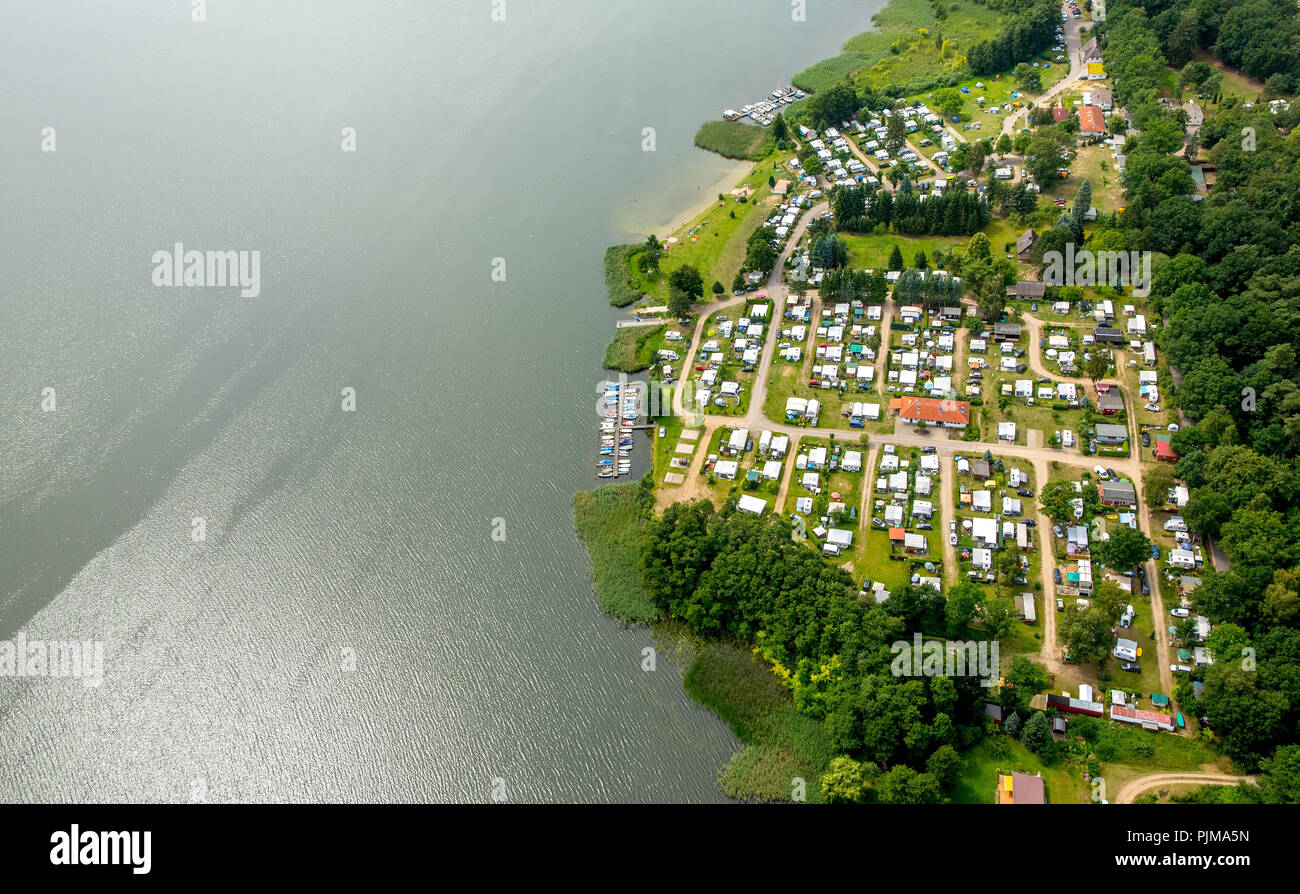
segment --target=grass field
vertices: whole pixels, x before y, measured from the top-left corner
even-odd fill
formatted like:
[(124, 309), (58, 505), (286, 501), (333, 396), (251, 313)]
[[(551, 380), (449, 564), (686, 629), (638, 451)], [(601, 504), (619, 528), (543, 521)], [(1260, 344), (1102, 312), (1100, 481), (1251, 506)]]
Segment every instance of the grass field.
[(616, 616), (625, 623), (649, 623), (660, 615), (645, 589), (639, 568), (641, 537), (646, 501), (654, 498), (639, 482), (597, 488), (593, 491), (576, 493), (574, 499), (574, 521), (577, 532), (592, 562), (592, 576), (598, 601), (603, 610)]
[(792, 781), (797, 777), (807, 782), (807, 801), (821, 802), (820, 779), (834, 754), (822, 724), (797, 712), (789, 694), (761, 661), (741, 646), (718, 643), (703, 647), (696, 655), (685, 676), (684, 688), (695, 701), (709, 708), (730, 725), (745, 746), (722, 771), (719, 784), (728, 795), (737, 799), (761, 801), (791, 801), (793, 792)]
[[(1251, 78), (1223, 63), (1208, 50), (1201, 50), (1196, 53), (1196, 60), (1204, 62), (1223, 75), (1220, 93), (1221, 100), (1232, 95), (1242, 101), (1257, 101), (1263, 89), (1262, 82)], [(1161, 85), (1168, 88), (1168, 95), (1179, 101), (1185, 101), (1196, 98), (1195, 88), (1188, 87), (1184, 93), (1179, 95), (1176, 88), (1181, 69), (1176, 70), (1169, 67), (1162, 75)], [(1208, 104), (1207, 112), (1214, 108), (1208, 97), (1199, 101), (1204, 106)]]
[(1066, 766), (1044, 766), (1040, 759), (1017, 741), (1004, 739), (1007, 746), (1007, 755), (999, 756), (995, 745), (987, 740), (966, 753), (962, 775), (953, 790), (952, 799), (954, 803), (983, 804), (994, 804), (997, 776), (1001, 773), (1019, 772), (1033, 775), (1042, 773), (1048, 804), (1087, 803), (1091, 801), (1091, 787), (1083, 780), (1081, 772), (1073, 772)]
[(918, 251), (925, 251), (928, 260), (932, 258), (936, 248), (949, 251), (955, 246), (965, 244), (968, 240), (957, 237), (916, 237), (891, 234), (877, 235), (860, 235), (840, 233), (839, 237), (846, 243), (850, 266), (860, 269), (874, 269), (886, 267), (893, 247), (896, 243), (903, 255), (905, 267), (913, 268), (915, 256)]
[(762, 127), (736, 121), (714, 120), (703, 123), (695, 135), (694, 143), (697, 147), (734, 159), (758, 161), (772, 153), (777, 146), (770, 127)]
[[(1053, 201), (1058, 198), (1064, 198), (1068, 203), (1072, 203), (1076, 192), (1084, 179), (1090, 180), (1093, 192), (1092, 204), (1100, 213), (1107, 214), (1112, 213), (1125, 204), (1119, 175), (1115, 168), (1114, 155), (1104, 143), (1080, 148), (1075, 159), (1071, 164), (1070, 175), (1066, 181), (1056, 178), (1043, 186), (1039, 201), (1040, 209), (1046, 210), (1051, 221), (1063, 210), (1054, 206)], [(1045, 223), (1041, 229), (1050, 228), (1050, 224)]]
[(684, 417), (676, 415), (668, 415), (658, 420), (665, 431), (665, 436), (660, 438), (657, 431), (654, 432), (654, 479), (657, 487), (677, 487), (664, 482), (664, 476), (670, 469), (670, 460), (678, 455), (688, 459), (696, 454), (676, 454), (675, 449), (684, 428)]
[(856, 35), (846, 42), (841, 54), (818, 63), (796, 75), (791, 83), (812, 92), (830, 87), (851, 75), (857, 83), (881, 87), (928, 79), (944, 72), (962, 70), (965, 62), (964, 50), (995, 33), (1002, 18), (999, 14), (967, 0), (946, 4), (947, 16), (943, 21), (936, 20), (928, 0), (894, 0), (872, 18), (877, 29)]
[(776, 202), (769, 185), (769, 178), (788, 177), (776, 155), (764, 157), (738, 185), (753, 190), (748, 200), (740, 203), (733, 195), (716, 202), (674, 234), (657, 234), (662, 240), (675, 239), (661, 255), (659, 273), (649, 277), (638, 274), (633, 275), (634, 287), (649, 294), (656, 303), (666, 302), (669, 293), (668, 278), (673, 271), (687, 264), (696, 267), (704, 277), (706, 296), (713, 281), (720, 281), (728, 290), (745, 259), (747, 239), (767, 218)]

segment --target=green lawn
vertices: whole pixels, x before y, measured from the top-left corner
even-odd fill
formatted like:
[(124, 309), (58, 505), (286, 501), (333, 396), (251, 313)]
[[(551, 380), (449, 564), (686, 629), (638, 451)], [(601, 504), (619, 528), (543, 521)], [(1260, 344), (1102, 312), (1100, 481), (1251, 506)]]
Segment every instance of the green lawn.
[[(1025, 91), (1007, 74), (973, 77), (958, 82), (957, 88), (966, 87), (970, 92), (963, 95), (963, 105), (957, 116), (961, 121), (955, 124), (948, 117), (947, 122), (969, 141), (991, 137), (996, 141), (1007, 115), (1024, 115), (1037, 98), (1066, 76), (1069, 69), (1068, 60), (1058, 63), (1054, 57), (1058, 54), (1049, 47), (1046, 51), (1026, 60), (1050, 67), (1040, 73), (1041, 87), (1035, 91)], [(925, 102), (933, 109), (933, 91), (928, 90), (908, 98), (913, 102)], [(1019, 102), (1021, 106), (1009, 112), (1004, 110), (994, 113), (987, 111), (995, 106), (1002, 107)], [(979, 125), (968, 130), (963, 129), (964, 124)]]
[[(668, 415), (658, 420), (665, 431), (665, 437), (659, 438), (657, 430), (653, 432), (654, 442), (654, 455), (653, 476), (657, 487), (675, 487), (664, 482), (664, 475), (671, 470), (670, 462), (673, 457), (693, 458), (696, 454), (677, 454), (674, 449), (681, 439), (680, 435), (684, 428), (684, 417), (676, 415)], [(686, 474), (686, 470), (679, 470), (679, 474)], [(696, 452), (701, 448), (697, 445)]]
[(729, 195), (710, 206), (680, 230), (671, 234), (655, 234), (669, 247), (661, 253), (659, 272), (651, 276), (634, 275), (635, 287), (651, 296), (652, 303), (663, 304), (669, 296), (668, 279), (673, 271), (687, 264), (697, 267), (704, 279), (706, 294), (714, 281), (722, 282), (729, 295), (732, 280), (743, 264), (748, 236), (765, 221), (780, 198), (772, 195), (768, 180), (791, 177), (782, 164), (786, 157), (772, 153), (757, 163), (736, 188), (747, 187), (753, 191), (746, 202)]
[(986, 740), (964, 754), (965, 761), (961, 776), (954, 788), (951, 799), (955, 803), (980, 804), (994, 804), (998, 774), (1014, 772), (1043, 776), (1046, 799), (1049, 804), (1090, 803), (1092, 788), (1082, 779), (1082, 772), (1072, 770), (1063, 764), (1049, 767), (1017, 741), (1002, 737), (1008, 749), (1006, 755), (999, 757), (993, 743)]
[[(825, 89), (851, 76), (858, 83), (880, 87), (931, 78), (936, 74), (962, 67), (964, 50), (996, 33), (1002, 17), (996, 12), (967, 0), (945, 4), (946, 19), (938, 21), (928, 0), (894, 0), (872, 18), (876, 28), (849, 38), (839, 55), (819, 62), (794, 76), (793, 85), (812, 92)], [(946, 54), (940, 56), (941, 44), (947, 42)]]
[(846, 244), (850, 266), (861, 269), (866, 268), (874, 269), (886, 267), (894, 244), (898, 245), (904, 259), (905, 268), (913, 268), (915, 256), (918, 251), (924, 251), (928, 259), (932, 259), (936, 248), (948, 252), (955, 246), (964, 245), (968, 239), (945, 237), (916, 237), (891, 234), (877, 235), (863, 235), (840, 233), (839, 236)]

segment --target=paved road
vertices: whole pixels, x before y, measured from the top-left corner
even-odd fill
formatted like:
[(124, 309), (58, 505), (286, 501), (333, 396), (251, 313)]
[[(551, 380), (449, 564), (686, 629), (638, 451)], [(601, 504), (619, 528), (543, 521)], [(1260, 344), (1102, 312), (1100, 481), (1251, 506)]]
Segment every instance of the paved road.
[(1239, 776), (1209, 773), (1157, 773), (1130, 780), (1125, 783), (1114, 800), (1118, 804), (1130, 804), (1140, 795), (1152, 789), (1182, 784), (1201, 785), (1215, 784), (1234, 785), (1244, 781), (1253, 785), (1257, 780), (1256, 776)]

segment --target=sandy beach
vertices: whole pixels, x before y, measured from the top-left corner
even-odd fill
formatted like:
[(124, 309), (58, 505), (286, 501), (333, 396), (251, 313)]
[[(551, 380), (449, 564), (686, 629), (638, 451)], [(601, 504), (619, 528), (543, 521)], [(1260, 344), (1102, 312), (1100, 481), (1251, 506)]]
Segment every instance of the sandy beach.
[(731, 163), (725, 174), (714, 184), (698, 186), (699, 198), (670, 219), (647, 222), (643, 220), (639, 220), (632, 224), (632, 232), (654, 233), (662, 239), (675, 234), (716, 202), (718, 193), (728, 194), (753, 168), (755, 162), (740, 160)]
[(701, 186), (701, 198), (671, 220), (651, 232), (662, 232), (671, 235), (684, 227), (717, 201), (718, 193), (729, 194), (736, 185), (751, 172), (754, 166), (754, 161), (738, 161), (714, 184), (706, 188)]

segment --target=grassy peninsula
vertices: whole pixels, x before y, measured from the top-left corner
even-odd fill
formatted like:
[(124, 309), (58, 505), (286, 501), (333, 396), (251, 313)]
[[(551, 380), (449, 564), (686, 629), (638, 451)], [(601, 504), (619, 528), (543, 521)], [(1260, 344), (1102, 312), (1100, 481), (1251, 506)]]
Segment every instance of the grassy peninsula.
[(617, 307), (626, 307), (636, 302), (642, 295), (641, 291), (637, 288), (629, 265), (637, 253), (645, 248), (640, 244), (618, 244), (606, 249), (604, 261), (604, 275), (610, 304)]
[(594, 585), (598, 601), (604, 611), (614, 615), (627, 624), (649, 624), (658, 617), (659, 613), (645, 588), (640, 571), (642, 532), (649, 509), (653, 504), (653, 493), (647, 481), (603, 487), (574, 496), (574, 515), (575, 527), (592, 561)]
[(732, 159), (758, 161), (766, 157), (776, 149), (776, 142), (770, 128), (754, 126), (735, 121), (717, 120), (703, 123), (695, 135), (694, 143), (698, 147)]

